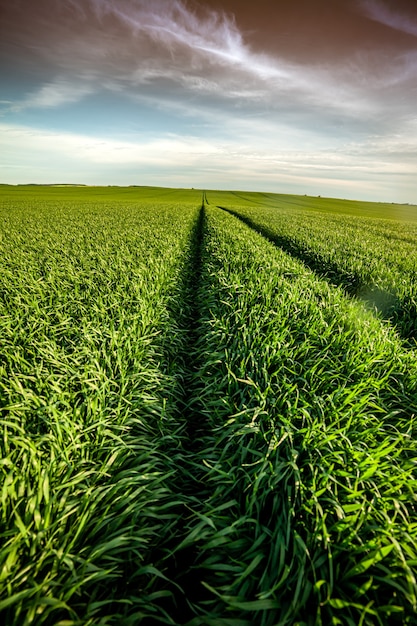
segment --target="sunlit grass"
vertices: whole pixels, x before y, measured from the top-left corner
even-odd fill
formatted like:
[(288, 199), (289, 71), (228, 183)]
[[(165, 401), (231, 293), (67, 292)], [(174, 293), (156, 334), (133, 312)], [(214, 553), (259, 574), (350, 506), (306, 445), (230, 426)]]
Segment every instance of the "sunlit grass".
[(395, 324), (399, 332), (406, 338), (415, 337), (417, 332), (417, 296), (416, 287), (417, 265), (416, 245), (417, 239), (417, 225), (411, 222), (345, 215), (325, 213), (312, 210), (307, 206), (303, 210), (298, 206), (288, 207), (285, 202), (269, 206), (253, 204), (249, 206), (230, 205), (230, 210), (278, 245), (307, 264), (320, 275), (328, 278), (333, 284), (342, 285), (349, 294), (359, 298)]
[(0, 613), (9, 625), (56, 623), (60, 616), (69, 623), (85, 623), (103, 616), (160, 614), (158, 595), (153, 597), (155, 580), (163, 577), (157, 555), (176, 527), (181, 496), (171, 488), (176, 479), (176, 458), (181, 456), (185, 424), (176, 406), (183, 374), (176, 354), (184, 350), (182, 287), (198, 208), (171, 205), (112, 208), (94, 205), (77, 207), (59, 204), (13, 207), (2, 223), (3, 243), (0, 326), (2, 358), (0, 388), (2, 438), (2, 510), (0, 560)]
[(196, 542), (200, 555), (197, 571), (213, 597), (196, 610), (208, 614), (195, 620), (192, 624), (227, 624), (226, 614), (246, 624), (367, 624), (414, 623), (417, 595), (415, 576), (416, 555), (415, 468), (417, 457), (415, 418), (417, 407), (416, 358), (405, 352), (395, 335), (360, 304), (350, 301), (340, 289), (335, 289), (228, 214), (209, 207), (200, 300), (203, 333), (199, 347), (203, 399), (201, 409), (210, 427), (201, 443), (200, 468), (212, 492), (198, 512), (198, 519), (190, 522), (189, 542)]
[[(2, 190), (0, 282), (0, 421), (1, 425), (0, 620), (10, 626), (32, 625), (177, 624), (223, 626), (414, 625), (417, 610), (416, 427), (417, 403), (417, 364), (415, 350), (406, 347), (393, 328), (361, 303), (231, 215), (217, 208), (215, 192), (203, 193), (207, 208), (201, 213), (201, 191), (148, 188), (27, 188)], [(325, 251), (326, 242), (339, 260), (337, 228), (343, 227), (349, 247), (344, 260), (354, 274), (358, 258), (369, 275), (408, 277), (409, 256), (384, 252), (383, 239), (397, 252), (408, 246), (414, 230), (382, 220), (325, 215), (316, 208), (314, 220), (303, 210), (293, 215), (290, 202), (309, 203), (309, 198), (285, 197), (286, 211), (275, 212), (276, 195), (224, 192), (234, 209), (279, 233), (284, 232)], [(378, 240), (381, 253), (371, 265), (363, 258)], [(251, 208), (261, 199), (265, 209)]]

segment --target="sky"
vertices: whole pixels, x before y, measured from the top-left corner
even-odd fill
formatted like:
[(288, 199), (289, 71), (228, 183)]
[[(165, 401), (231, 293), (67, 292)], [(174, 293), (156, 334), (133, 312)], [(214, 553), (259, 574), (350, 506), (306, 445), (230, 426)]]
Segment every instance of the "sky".
[(0, 183), (78, 183), (96, 185), (147, 185), (264, 191), (417, 204), (417, 0), (195, 0), (0, 0)]

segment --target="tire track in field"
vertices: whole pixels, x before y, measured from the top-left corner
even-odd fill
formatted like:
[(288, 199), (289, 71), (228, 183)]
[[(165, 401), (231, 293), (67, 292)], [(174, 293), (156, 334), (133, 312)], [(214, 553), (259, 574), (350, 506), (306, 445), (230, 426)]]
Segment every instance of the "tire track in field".
[(417, 338), (417, 327), (409, 321), (417, 317), (417, 308), (412, 304), (404, 306), (396, 295), (360, 281), (359, 277), (353, 273), (342, 272), (336, 264), (321, 260), (310, 251), (292, 238), (272, 232), (269, 228), (256, 223), (251, 218), (242, 215), (228, 207), (216, 206), (220, 209), (235, 217), (285, 252), (300, 261), (322, 279), (326, 280), (331, 286), (341, 287), (348, 297), (357, 299), (378, 313), (383, 320), (389, 321), (404, 341), (404, 347), (416, 348), (413, 340)]
[[(199, 345), (205, 332), (200, 319), (199, 292), (202, 273), (204, 241), (206, 193), (203, 191), (201, 204), (195, 226), (191, 236), (190, 252), (184, 282), (182, 288), (182, 301), (185, 313), (181, 322), (186, 340), (186, 347), (178, 357), (183, 372), (180, 383), (181, 393), (177, 400), (177, 410), (181, 413), (185, 426), (185, 436), (183, 440), (181, 453), (178, 457), (175, 482), (173, 488), (178, 495), (178, 514), (176, 523), (172, 530), (171, 538), (165, 545), (164, 570), (165, 582), (161, 581), (160, 589), (163, 593), (167, 591), (172, 595), (161, 601), (161, 607), (175, 624), (185, 624), (197, 616), (190, 606), (190, 601), (198, 605), (210, 596), (201, 583), (203, 576), (196, 564), (199, 556), (195, 541), (191, 544), (186, 542), (187, 536), (187, 523), (193, 519), (210, 493), (210, 488), (205, 480), (205, 472), (202, 468), (200, 452), (204, 449), (204, 441), (211, 430), (202, 411), (204, 407), (204, 381), (199, 375), (200, 362), (199, 353)], [(184, 542), (185, 546), (178, 548)]]
[(186, 418), (188, 438), (191, 452), (195, 444), (199, 431), (204, 428), (204, 423), (199, 418), (199, 411), (196, 405), (196, 387), (198, 375), (198, 367), (197, 346), (201, 333), (201, 329), (199, 321), (200, 315), (198, 299), (198, 294), (202, 272), (202, 253), (204, 242), (204, 233), (205, 215), (206, 193), (202, 193), (202, 201), (193, 235), (192, 248), (189, 264), (189, 272), (183, 293), (183, 300), (187, 309), (186, 329), (188, 349), (184, 357), (185, 364), (184, 387), (184, 396), (181, 401), (183, 414)]
[(242, 215), (230, 208), (221, 206), (216, 207), (228, 213), (241, 221), (269, 241), (293, 257), (301, 261), (308, 267), (321, 277), (326, 279), (332, 284), (336, 286), (342, 286), (350, 296), (354, 296), (359, 286), (359, 282), (353, 274), (348, 281), (347, 276), (342, 276), (339, 270), (335, 264), (327, 264), (324, 271), (323, 266), (316, 258), (290, 238), (273, 232), (268, 228), (254, 222), (251, 218)]

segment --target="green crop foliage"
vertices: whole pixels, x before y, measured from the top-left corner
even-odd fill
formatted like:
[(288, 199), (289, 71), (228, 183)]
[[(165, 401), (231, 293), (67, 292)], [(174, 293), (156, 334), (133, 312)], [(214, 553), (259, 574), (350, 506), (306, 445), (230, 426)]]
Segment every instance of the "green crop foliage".
[[(297, 202), (279, 198), (247, 197), (246, 204), (238, 205), (239, 200), (245, 200), (245, 195), (240, 195), (234, 199), (225, 197), (226, 203), (218, 204), (231, 211), (278, 245), (306, 263), (319, 274), (328, 278), (333, 284), (342, 285), (348, 292), (377, 310), (386, 319), (390, 319), (396, 326), (401, 335), (406, 338), (415, 338), (417, 334), (417, 292), (416, 288), (417, 266), (416, 242), (417, 238), (417, 207), (390, 205), (381, 207), (379, 217), (368, 217), (372, 212), (367, 204), (320, 199), (313, 201), (302, 198)], [(362, 213), (353, 216), (354, 210), (358, 211), (363, 207)], [(407, 220), (391, 219), (405, 215)], [(216, 203), (223, 198), (215, 195)], [(375, 212), (375, 205), (371, 205)]]
[(201, 436), (199, 455), (201, 482), (208, 485), (196, 520), (190, 519), (188, 542), (195, 543), (199, 558), (194, 568), (203, 586), (212, 593), (195, 609), (199, 616), (191, 624), (369, 624), (414, 623), (416, 607), (416, 528), (415, 465), (417, 458), (415, 419), (417, 404), (416, 355), (404, 351), (394, 332), (373, 316), (371, 312), (336, 289), (226, 213), (208, 207), (200, 291), (201, 331), (195, 357), (199, 365), (201, 412), (209, 426)]
[(207, 198), (212, 205), (273, 208), (273, 209), (282, 208), (290, 213), (297, 211), (319, 213), (325, 213), (329, 216), (349, 216), (384, 219), (402, 222), (417, 222), (417, 205), (358, 201), (312, 196), (304, 196), (284, 194), (239, 191), (210, 191)]
[(185, 425), (177, 404), (181, 391), (184, 364), (176, 357), (185, 344), (183, 295), (198, 206), (191, 204), (137, 204), (106, 196), (100, 204), (95, 194), (71, 205), (73, 194), (60, 190), (57, 198), (42, 189), (37, 202), (23, 198), (2, 210), (1, 308), (0, 313), (1, 361), (0, 375), (2, 504), (0, 555), (0, 610), (7, 624), (55, 623), (61, 615), (69, 623), (95, 623), (95, 615), (116, 615), (160, 613), (160, 599), (152, 596), (155, 578), (162, 577), (158, 556), (177, 522), (182, 498), (171, 488), (177, 477), (176, 458), (181, 456)]
[[(417, 426), (417, 356), (414, 343), (404, 341), (410, 326), (416, 232), (415, 207), (404, 207), (403, 221), (395, 220), (396, 206), (269, 194), (140, 187), (2, 186), (0, 216), (0, 421), (1, 428), (0, 621), (11, 626), (85, 626), (153, 624), (228, 626), (413, 625), (417, 609), (417, 521), (416, 501)], [(396, 296), (388, 324), (362, 292), (349, 290), (349, 282)]]

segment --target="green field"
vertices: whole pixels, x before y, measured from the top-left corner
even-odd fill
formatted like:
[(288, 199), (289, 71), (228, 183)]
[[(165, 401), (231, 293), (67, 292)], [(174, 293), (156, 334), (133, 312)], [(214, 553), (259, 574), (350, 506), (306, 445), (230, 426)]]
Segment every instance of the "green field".
[(0, 186), (0, 412), (1, 430), (0, 622), (12, 626), (40, 625), (81, 626), (161, 624), (199, 626), (415, 625), (417, 610), (417, 322), (417, 207), (276, 194), (139, 187), (4, 186)]

